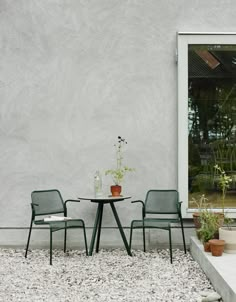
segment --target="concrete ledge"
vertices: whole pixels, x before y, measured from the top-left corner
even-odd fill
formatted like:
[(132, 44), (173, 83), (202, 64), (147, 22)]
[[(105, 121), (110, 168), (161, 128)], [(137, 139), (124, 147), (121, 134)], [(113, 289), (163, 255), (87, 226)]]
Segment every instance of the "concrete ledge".
[(204, 252), (202, 243), (195, 237), (190, 237), (190, 251), (193, 257), (199, 264), (211, 282), (216, 291), (222, 296), (224, 302), (236, 302), (236, 270), (235, 272), (236, 264), (236, 254), (229, 254), (223, 253), (222, 257), (215, 257), (208, 253)]

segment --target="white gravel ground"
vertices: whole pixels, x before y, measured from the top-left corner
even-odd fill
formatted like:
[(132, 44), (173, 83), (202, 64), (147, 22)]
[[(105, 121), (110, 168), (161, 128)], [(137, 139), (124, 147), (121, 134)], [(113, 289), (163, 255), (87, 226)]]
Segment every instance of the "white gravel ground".
[(163, 302), (168, 301), (194, 302), (203, 300), (199, 292), (206, 291), (213, 291), (212, 286), (199, 266), (192, 258), (190, 254), (185, 255), (182, 250), (173, 250), (173, 265), (169, 264), (169, 250), (152, 250), (145, 253), (141, 251), (133, 251), (133, 257), (128, 256), (126, 251), (118, 249), (110, 250), (102, 250), (91, 257), (87, 257), (83, 251), (71, 251), (65, 254), (59, 250), (53, 250), (53, 265), (49, 266), (49, 250), (37, 250), (29, 251), (27, 259), (24, 259), (24, 249), (0, 249), (0, 300), (5, 302), (16, 301), (33, 302), (37, 301), (62, 302), (84, 301), (99, 302), (121, 301), (130, 302), (159, 301)]

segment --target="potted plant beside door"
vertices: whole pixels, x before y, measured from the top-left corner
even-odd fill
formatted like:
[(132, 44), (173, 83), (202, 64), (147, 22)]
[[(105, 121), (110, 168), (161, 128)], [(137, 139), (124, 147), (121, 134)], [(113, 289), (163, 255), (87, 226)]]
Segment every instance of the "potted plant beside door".
[(193, 197), (191, 201), (191, 203), (197, 206), (198, 210), (192, 214), (193, 218), (193, 221), (195, 226), (196, 232), (198, 239), (200, 239), (200, 235), (198, 231), (201, 227), (201, 222), (202, 218), (201, 216), (201, 212), (204, 211), (210, 207), (210, 206), (207, 202), (208, 200), (203, 193), (199, 198), (198, 200)]
[(215, 214), (211, 209), (207, 208), (202, 208), (200, 212), (199, 213), (200, 227), (197, 231), (198, 236), (202, 242), (204, 247), (205, 252), (210, 252), (210, 247), (209, 240), (215, 238), (217, 232), (219, 227), (219, 216), (215, 215)]
[(111, 174), (114, 183), (111, 187), (111, 192), (112, 196), (120, 196), (122, 189), (121, 184), (127, 172), (131, 172), (135, 170), (123, 164), (123, 149), (127, 142), (125, 139), (120, 136), (118, 136), (118, 143), (113, 146), (115, 146), (116, 156), (116, 168), (114, 169), (110, 169), (105, 171), (105, 175)]

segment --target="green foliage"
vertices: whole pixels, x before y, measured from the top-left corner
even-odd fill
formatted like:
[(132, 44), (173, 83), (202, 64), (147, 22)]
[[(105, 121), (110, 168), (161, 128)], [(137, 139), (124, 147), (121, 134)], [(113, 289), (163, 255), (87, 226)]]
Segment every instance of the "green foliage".
[(205, 209), (208, 209), (210, 205), (208, 202), (208, 200), (205, 196), (206, 195), (202, 194), (197, 201), (193, 196), (192, 201), (192, 203), (196, 205), (199, 211), (200, 212)]
[(194, 202), (197, 206), (199, 211), (199, 216), (201, 227), (197, 231), (199, 235), (200, 239), (203, 243), (213, 238), (218, 230), (220, 222), (220, 216), (219, 216), (210, 209), (210, 205), (208, 204), (208, 200), (205, 196), (204, 194), (199, 197), (199, 200), (193, 199), (193, 204)]
[[(200, 172), (201, 166), (201, 161), (198, 147), (193, 143), (193, 140), (191, 134), (190, 134), (188, 138), (189, 146), (188, 152), (189, 154), (189, 170), (190, 176), (194, 176), (198, 174)], [(195, 170), (197, 171), (194, 171)]]
[(229, 217), (226, 217), (225, 215), (224, 220), (224, 224), (226, 224), (228, 229), (231, 230), (231, 226), (234, 222), (234, 219)]
[(224, 170), (216, 164), (214, 167), (219, 174), (219, 178), (218, 182), (222, 192), (222, 210), (224, 214), (224, 206), (226, 194), (228, 189), (229, 189), (230, 185), (231, 181), (232, 183), (232, 178), (229, 176), (227, 176)]
[(202, 167), (198, 166), (189, 165), (188, 169), (189, 173), (189, 177), (193, 177), (197, 175), (199, 172), (200, 174), (201, 169), (201, 168)]
[(120, 185), (122, 182), (126, 173), (134, 171), (134, 169), (129, 167), (125, 165), (123, 165), (123, 148), (125, 144), (127, 144), (126, 140), (120, 136), (118, 136), (118, 144), (116, 144), (114, 145), (116, 149), (116, 160), (117, 166), (116, 164), (116, 169), (110, 169), (105, 171), (105, 175), (106, 175), (110, 174), (115, 184), (116, 185)]
[(118, 169), (112, 170), (107, 170), (105, 173), (106, 175), (110, 174), (112, 177), (115, 184), (117, 185), (121, 184), (121, 181), (122, 183), (124, 177), (127, 172), (131, 172), (135, 170), (126, 166), (125, 166)]
[(219, 216), (218, 216), (213, 212), (207, 209), (203, 209), (200, 214), (200, 218), (201, 226), (199, 230), (197, 231), (200, 237), (200, 239), (202, 242), (206, 242), (214, 238), (214, 236), (218, 230), (219, 226)]
[(208, 174), (201, 173), (196, 176), (195, 177), (192, 183), (192, 186), (195, 192), (200, 192), (205, 193), (209, 191), (213, 188), (213, 179), (212, 175)]

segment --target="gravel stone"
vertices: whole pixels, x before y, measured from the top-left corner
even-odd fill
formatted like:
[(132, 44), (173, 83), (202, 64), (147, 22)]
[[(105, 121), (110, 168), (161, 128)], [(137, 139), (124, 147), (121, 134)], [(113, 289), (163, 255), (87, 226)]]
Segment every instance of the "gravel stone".
[(202, 299), (202, 302), (215, 302), (221, 300), (221, 296), (216, 292), (212, 292), (214, 293), (211, 293)]
[(27, 259), (24, 259), (24, 249), (0, 249), (0, 301), (7, 301), (40, 302), (44, 301), (57, 302), (74, 302), (78, 301), (99, 302), (121, 301), (130, 302), (151, 302), (156, 301), (167, 302), (198, 302), (202, 300), (201, 293), (214, 291), (213, 287), (197, 263), (192, 258), (190, 254), (177, 249), (173, 251), (173, 264), (170, 265), (169, 250), (151, 250), (145, 253), (139, 250), (133, 251), (133, 257), (128, 256), (125, 250), (119, 249), (101, 250), (90, 257), (86, 256), (84, 251), (73, 250), (64, 254), (62, 250), (53, 250), (53, 265), (49, 266), (49, 250), (37, 250), (29, 251)]

